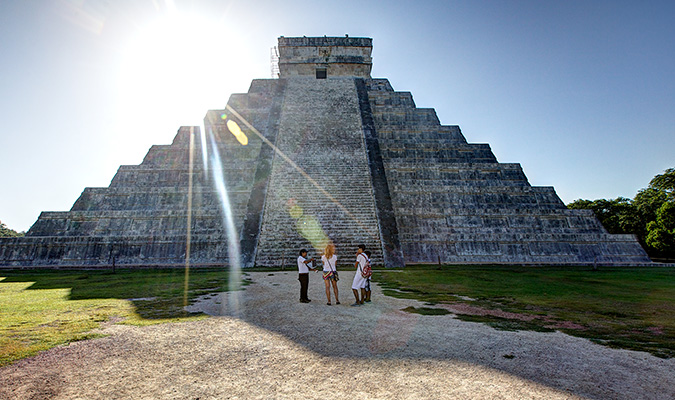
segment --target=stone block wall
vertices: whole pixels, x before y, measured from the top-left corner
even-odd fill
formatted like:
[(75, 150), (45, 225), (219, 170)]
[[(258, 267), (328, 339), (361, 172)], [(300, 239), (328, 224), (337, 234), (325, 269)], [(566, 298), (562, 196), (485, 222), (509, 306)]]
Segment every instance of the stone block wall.
[[(14, 240), (0, 239), (0, 265), (13, 266), (97, 266), (110, 265), (114, 256), (117, 265), (185, 265), (189, 211), (191, 215), (190, 237), (191, 264), (222, 265), (228, 263), (227, 232), (225, 228), (223, 202), (214, 185), (212, 154), (216, 151), (223, 161), (222, 172), (235, 226), (241, 227), (247, 219), (250, 200), (257, 184), (256, 173), (260, 167), (263, 141), (241, 125), (249, 138), (248, 146), (241, 146), (225, 127), (228, 110), (213, 110), (208, 112), (205, 121), (206, 132), (202, 133), (199, 127), (181, 127), (171, 145), (152, 146), (140, 165), (121, 166), (108, 188), (86, 188), (69, 212), (43, 212), (24, 238)], [(254, 81), (248, 94), (233, 95), (229, 104), (260, 132), (268, 134), (271, 113), (279, 81)], [(190, 175), (190, 134), (194, 132), (193, 165)], [(192, 210), (188, 210), (188, 196), (190, 192), (190, 178), (192, 178)], [(202, 139), (213, 138), (214, 146), (202, 145)], [(202, 148), (209, 148), (209, 154), (202, 156)]]
[(367, 79), (367, 94), (375, 125), (393, 205), (403, 256), (407, 263), (504, 263), (572, 264), (607, 263), (648, 263), (649, 259), (634, 237), (627, 235), (609, 235), (592, 213), (567, 209), (552, 187), (531, 187), (519, 164), (499, 163), (487, 144), (468, 144), (458, 126), (441, 126), (432, 109), (417, 109), (408, 92), (395, 92), (387, 79)]
[[(442, 126), (433, 108), (417, 108), (410, 92), (396, 92), (387, 79), (370, 79), (372, 40), (368, 38), (279, 38), (281, 79), (253, 80), (248, 92), (231, 96), (225, 109), (207, 111), (203, 127), (181, 127), (170, 145), (153, 145), (140, 165), (121, 166), (107, 188), (85, 188), (69, 212), (43, 212), (24, 238), (0, 238), (0, 266), (109, 266), (114, 258), (118, 265), (177, 266), (185, 265), (189, 236), (191, 265), (228, 265), (228, 237), (240, 243), (242, 266), (294, 267), (299, 248), (305, 248), (318, 257), (328, 241), (336, 244), (340, 265), (353, 263), (357, 244), (365, 244), (372, 252), (373, 264), (394, 267), (417, 263), (589, 264), (643, 264), (651, 261), (632, 235), (609, 235), (590, 211), (567, 209), (552, 187), (531, 187), (519, 164), (499, 163), (487, 144), (468, 143), (458, 126)], [(241, 143), (227, 125), (235, 122), (248, 142)], [(327, 69), (326, 77), (315, 75), (317, 67)], [(234, 228), (227, 228), (226, 217), (231, 216)]]
[(296, 76), (308, 76), (315, 77), (317, 68), (325, 69), (328, 77), (342, 76), (363, 77), (370, 77), (372, 66), (372, 39), (366, 38), (333, 37), (313, 38), (288, 38), (280, 37), (278, 42), (280, 78), (286, 78)]
[(329, 240), (337, 246), (338, 264), (353, 263), (357, 244), (364, 244), (373, 251), (373, 263), (382, 263), (382, 251), (373, 195), (354, 79), (347, 78), (318, 80), (312, 77), (287, 78), (276, 146), (278, 150), (275, 155), (255, 262), (257, 265), (278, 266), (285, 260), (285, 265), (294, 266), (300, 248), (308, 249), (311, 257), (319, 255)]

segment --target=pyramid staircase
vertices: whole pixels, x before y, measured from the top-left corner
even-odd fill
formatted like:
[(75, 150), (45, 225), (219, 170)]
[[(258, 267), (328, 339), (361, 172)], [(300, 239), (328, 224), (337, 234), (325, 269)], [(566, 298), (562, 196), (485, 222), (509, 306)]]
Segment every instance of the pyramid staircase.
[(272, 266), (284, 264), (294, 266), (300, 248), (307, 248), (310, 256), (318, 256), (329, 241), (336, 245), (339, 264), (352, 263), (357, 244), (364, 244), (371, 250), (374, 263), (382, 263), (382, 252), (372, 187), (368, 173), (368, 162), (365, 148), (354, 79), (350, 78), (325, 80), (299, 77), (288, 79), (279, 126), (279, 133), (276, 143), (277, 150), (271, 175), (255, 264)]
[(633, 235), (609, 235), (590, 210), (568, 210), (551, 187), (531, 187), (519, 164), (499, 163), (488, 145), (468, 143), (458, 127), (441, 125), (433, 109), (417, 108), (409, 92), (395, 92), (387, 79), (370, 79), (372, 40), (367, 37), (280, 38), (279, 43), (279, 79), (253, 80), (248, 92), (231, 96), (225, 109), (207, 111), (203, 131), (198, 127), (181, 127), (171, 145), (152, 146), (141, 164), (120, 167), (108, 188), (86, 188), (69, 212), (43, 212), (24, 238), (0, 238), (0, 266), (107, 266), (113, 264), (133, 266), (229, 265), (233, 243), (238, 242), (242, 266), (294, 267), (299, 249), (304, 248), (316, 258), (330, 241), (337, 246), (338, 264), (352, 265), (357, 244), (365, 244), (372, 252), (373, 264), (395, 267), (413, 263), (590, 264), (639, 265), (651, 262)]

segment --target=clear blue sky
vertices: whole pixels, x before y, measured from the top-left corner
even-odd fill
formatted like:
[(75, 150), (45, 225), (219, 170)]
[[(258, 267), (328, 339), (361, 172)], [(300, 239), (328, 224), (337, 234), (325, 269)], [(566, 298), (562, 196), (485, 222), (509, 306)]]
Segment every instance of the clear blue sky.
[(499, 162), (520, 162), (532, 185), (553, 186), (566, 204), (576, 199), (631, 197), (655, 175), (675, 164), (675, 1), (372, 1), (114, 0), (25, 0), (0, 2), (0, 160), (0, 220), (14, 230), (27, 230), (42, 211), (68, 211), (85, 187), (107, 187), (120, 164), (139, 164), (152, 144), (170, 144), (180, 125), (198, 125), (208, 109), (223, 109), (231, 93), (246, 92), (253, 78), (270, 78), (269, 52), (279, 36), (364, 36), (373, 38), (373, 77), (388, 78), (397, 91), (411, 91), (418, 107), (435, 108), (443, 125), (459, 125), (469, 142), (490, 144)]

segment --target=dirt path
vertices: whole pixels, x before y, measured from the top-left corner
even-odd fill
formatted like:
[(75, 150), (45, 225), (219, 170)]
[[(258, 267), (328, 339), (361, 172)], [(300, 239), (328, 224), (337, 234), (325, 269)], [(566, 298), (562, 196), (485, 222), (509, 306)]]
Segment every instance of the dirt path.
[(675, 359), (663, 360), (645, 353), (611, 349), (559, 333), (513, 332), (497, 331), (485, 325), (455, 320), (452, 315), (423, 316), (401, 312), (402, 307), (422, 305), (414, 301), (383, 297), (378, 288), (374, 288), (373, 303), (359, 307), (349, 307), (353, 300), (350, 288), (352, 273), (342, 273), (340, 284), (342, 305), (327, 306), (320, 274), (310, 275), (310, 304), (299, 304), (297, 274), (290, 272), (262, 273), (248, 273), (253, 283), (245, 291), (208, 298), (192, 307), (219, 316), (196, 322), (139, 327), (112, 325), (104, 329), (109, 337), (59, 347), (0, 369), (0, 399), (201, 399), (298, 398), (437, 399), (441, 398), (476, 399), (668, 399), (675, 398)]

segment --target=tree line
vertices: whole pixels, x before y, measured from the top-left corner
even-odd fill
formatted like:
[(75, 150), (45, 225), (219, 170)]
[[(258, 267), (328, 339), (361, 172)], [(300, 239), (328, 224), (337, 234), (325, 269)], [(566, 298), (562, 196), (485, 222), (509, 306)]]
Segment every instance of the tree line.
[(9, 228), (1, 221), (0, 222), (0, 237), (20, 237), (25, 235), (25, 232), (18, 232), (13, 230)]
[(635, 234), (643, 247), (651, 258), (675, 260), (675, 168), (669, 168), (662, 174), (656, 175), (650, 182), (648, 187), (640, 190), (633, 199), (621, 197), (614, 199), (583, 200), (578, 199), (566, 206), (571, 209), (591, 209), (610, 234)]

